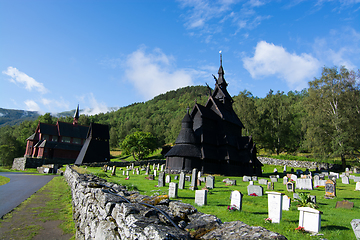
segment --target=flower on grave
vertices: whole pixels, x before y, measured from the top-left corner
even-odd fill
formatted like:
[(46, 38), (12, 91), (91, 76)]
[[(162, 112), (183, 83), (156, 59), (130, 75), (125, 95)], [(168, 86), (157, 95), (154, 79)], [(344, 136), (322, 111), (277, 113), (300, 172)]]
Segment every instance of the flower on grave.
[(319, 188), (321, 186), (318, 185), (316, 186), (315, 187), (315, 188)]
[(250, 196), (259, 196), (255, 193), (251, 193)]
[(231, 212), (232, 211), (236, 211), (237, 209), (235, 205), (230, 205), (232, 206), (228, 206), (227, 209), (227, 210)]
[(298, 226), (300, 227), (295, 228), (295, 231), (300, 232), (304, 232), (305, 231), (304, 227)]
[(125, 180), (129, 180), (129, 177), (126, 177)]
[(272, 219), (268, 217), (269, 218), (265, 218), (265, 221), (264, 219), (265, 223), (272, 223)]

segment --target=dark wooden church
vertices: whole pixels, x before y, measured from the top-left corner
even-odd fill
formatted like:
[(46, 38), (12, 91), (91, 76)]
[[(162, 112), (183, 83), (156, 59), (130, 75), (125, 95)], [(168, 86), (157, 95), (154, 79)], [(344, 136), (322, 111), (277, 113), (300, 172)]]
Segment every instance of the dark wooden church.
[(168, 172), (191, 171), (194, 167), (205, 173), (216, 174), (221, 174), (231, 176), (254, 175), (261, 175), (261, 169), (262, 165), (256, 156), (256, 147), (251, 136), (242, 136), (242, 129), (245, 128), (232, 108), (233, 100), (227, 90), (227, 84), (224, 77), (224, 71), (222, 65), (222, 60), (220, 60), (220, 66), (217, 79), (214, 75), (215, 81), (215, 88), (211, 93), (204, 107), (196, 102), (190, 113), (188, 111), (182, 121), (182, 127), (174, 145), (166, 155), (166, 168)]

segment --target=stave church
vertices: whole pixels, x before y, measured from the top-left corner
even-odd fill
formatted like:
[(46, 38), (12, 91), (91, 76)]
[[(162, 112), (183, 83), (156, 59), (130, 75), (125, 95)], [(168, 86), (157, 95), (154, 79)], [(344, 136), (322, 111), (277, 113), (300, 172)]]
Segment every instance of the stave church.
[(222, 57), (220, 54), (220, 66), (218, 72), (218, 79), (214, 75), (215, 81), (215, 87), (213, 91), (209, 88), (209, 97), (204, 107), (196, 102), (190, 112), (188, 110), (183, 119), (181, 125), (181, 129), (173, 147), (165, 154), (166, 160), (166, 168), (169, 173), (177, 173), (181, 171), (189, 172), (194, 168), (196, 168), (204, 173), (213, 174), (219, 174), (231, 176), (255, 175), (260, 176), (262, 172), (262, 163), (256, 158), (256, 147), (251, 136), (242, 136), (242, 130), (244, 126), (234, 111), (232, 106), (234, 101), (226, 89), (228, 85), (224, 77), (224, 72), (222, 64)]

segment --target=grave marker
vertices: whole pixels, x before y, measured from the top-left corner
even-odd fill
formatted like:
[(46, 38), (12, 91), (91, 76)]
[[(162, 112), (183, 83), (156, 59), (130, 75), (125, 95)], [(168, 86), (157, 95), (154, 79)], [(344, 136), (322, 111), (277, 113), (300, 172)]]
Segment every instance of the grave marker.
[(170, 175), (166, 175), (165, 179), (165, 183), (170, 183), (171, 181), (171, 176)]
[(251, 179), (251, 176), (243, 176), (243, 181), (246, 182), (251, 181), (252, 177)]
[(240, 210), (241, 212), (242, 208), (242, 200), (243, 194), (240, 192), (236, 190), (237, 191), (232, 191), (231, 196), (231, 205), (229, 206), (234, 207), (236, 208), (236, 210)]
[(169, 198), (177, 198), (178, 196), (178, 184), (174, 182), (170, 182), (169, 185)]
[(360, 191), (360, 182), (357, 182), (356, 185), (355, 191), (356, 189), (356, 191)]
[(351, 221), (351, 225), (355, 235), (356, 239), (359, 240), (360, 238), (360, 219), (354, 219)]
[(256, 194), (256, 196), (262, 196), (263, 194), (263, 190), (262, 186), (256, 185), (248, 185), (247, 187), (248, 195), (250, 196), (252, 194)]
[(299, 207), (298, 210), (300, 210), (299, 219), (299, 226), (304, 227), (305, 231), (313, 232), (317, 233), (320, 231), (321, 227), (321, 214), (323, 213), (315, 209), (308, 207)]
[(289, 211), (291, 203), (291, 197), (290, 199), (287, 195), (283, 195), (282, 206), (282, 210)]
[(252, 176), (252, 181), (258, 181), (258, 177), (256, 176)]
[(349, 177), (345, 176), (342, 178), (342, 183), (345, 184), (349, 184)]
[(164, 172), (160, 172), (159, 174), (158, 181), (158, 187), (164, 187), (165, 185), (165, 173)]
[(284, 176), (283, 179), (283, 185), (286, 185), (288, 181), (288, 177), (286, 176)]
[(214, 184), (215, 178), (212, 176), (210, 175), (206, 177), (206, 188), (212, 189), (214, 188)]
[(207, 190), (196, 190), (195, 193), (195, 204), (199, 205), (200, 206), (206, 205), (207, 203)]
[(274, 190), (274, 182), (268, 182), (267, 186), (267, 190)]
[(313, 190), (312, 181), (310, 178), (302, 178), (301, 180), (301, 178), (296, 180), (296, 189)]
[(197, 188), (197, 175), (198, 171), (195, 167), (192, 171), (191, 183), (190, 187), (191, 185), (190, 189), (192, 190), (196, 190)]
[(280, 223), (282, 216), (282, 193), (276, 192), (267, 192), (268, 196), (268, 216), (272, 221), (272, 223)]
[(185, 185), (185, 173), (183, 172), (180, 173), (179, 182), (179, 189), (184, 189)]
[(290, 182), (289, 181), (286, 185), (286, 188), (288, 192), (294, 192), (295, 187), (294, 189), (294, 183)]
[(116, 176), (116, 166), (113, 166), (113, 170), (112, 171), (111, 176)]
[(346, 201), (348, 200), (344, 200), (342, 201), (338, 201), (336, 204), (335, 208), (339, 208), (352, 209), (354, 207), (354, 203), (352, 202)]
[(325, 197), (335, 197), (336, 195), (336, 187), (333, 181), (329, 180), (327, 180), (325, 184)]
[(268, 181), (267, 179), (260, 179), (259, 178), (258, 183), (262, 185), (267, 185)]

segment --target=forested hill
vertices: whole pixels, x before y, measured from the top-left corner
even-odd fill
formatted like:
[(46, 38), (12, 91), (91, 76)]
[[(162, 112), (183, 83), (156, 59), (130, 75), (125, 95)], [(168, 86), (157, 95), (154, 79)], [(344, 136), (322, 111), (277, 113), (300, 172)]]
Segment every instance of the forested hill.
[(7, 125), (12, 126), (20, 123), (27, 120), (32, 121), (37, 119), (40, 115), (35, 111), (18, 110), (10, 109), (6, 109), (0, 108), (0, 127)]

